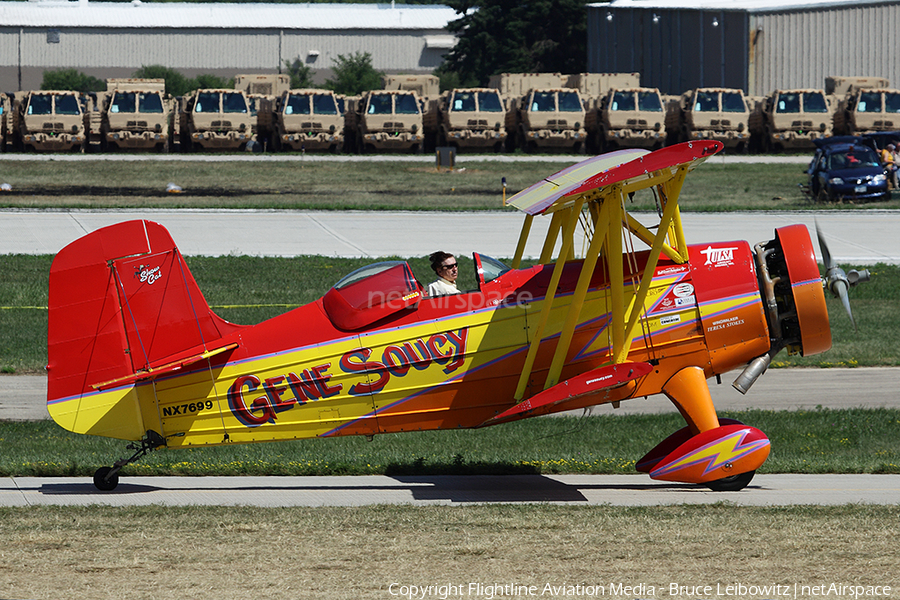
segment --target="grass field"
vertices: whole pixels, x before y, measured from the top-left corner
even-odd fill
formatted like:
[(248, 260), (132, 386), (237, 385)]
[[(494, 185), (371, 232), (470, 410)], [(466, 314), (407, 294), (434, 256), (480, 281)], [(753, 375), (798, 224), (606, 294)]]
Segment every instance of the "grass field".
[[(574, 163), (571, 157), (548, 157), (546, 162), (500, 162), (481, 157), (460, 160), (457, 170), (439, 170), (425, 162), (313, 162), (266, 160), (223, 162), (167, 161), (25, 161), (0, 159), (3, 182), (9, 183), (13, 191), (0, 194), (0, 207), (35, 208), (230, 208), (408, 210), (502, 210), (502, 178), (506, 178), (508, 196)], [(799, 164), (727, 164), (713, 158), (693, 172), (685, 183), (680, 204), (682, 211), (789, 210), (842, 208), (900, 208), (900, 199), (856, 205), (847, 204), (813, 205), (801, 192), (797, 185), (806, 182), (805, 167)], [(632, 209), (653, 210), (652, 201), (638, 199)], [(175, 183), (185, 190), (180, 194), (166, 194), (167, 183)]]
[[(634, 474), (636, 461), (663, 439), (685, 425), (675, 408), (668, 414), (618, 416), (608, 407), (599, 407), (596, 415), (589, 418), (555, 417), (528, 420), (484, 429), (416, 432), (376, 436), (369, 442), (363, 436), (213, 447), (154, 452), (123, 470), (124, 475), (293, 475), (406, 475), (555, 473)], [(772, 454), (759, 472), (772, 473), (900, 473), (900, 450), (895, 437), (900, 427), (900, 409), (819, 410), (777, 412), (756, 410), (720, 415), (734, 418), (763, 430), (771, 440)], [(50, 421), (31, 422), (0, 422), (0, 476), (90, 476), (101, 465), (109, 464), (126, 455), (123, 441), (71, 434)]]
[[(166, 507), (105, 508), (97, 507), (37, 507), (0, 509), (0, 588), (6, 598), (58, 598), (65, 589), (65, 598), (141, 600), (172, 596), (196, 599), (295, 598), (318, 600), (457, 599), (490, 600), (530, 598), (669, 598), (673, 600), (777, 598), (773, 585), (787, 586), (789, 598), (875, 598), (895, 598), (900, 580), (896, 567), (896, 540), (900, 532), (900, 510), (897, 506), (787, 507), (749, 508), (721, 505), (635, 508), (531, 505), (491, 505), (460, 508), (391, 506), (348, 508)], [(863, 587), (861, 594), (825, 594), (831, 584)], [(536, 586), (535, 594), (503, 594), (504, 585)], [(750, 593), (749, 586), (768, 587), (771, 593)], [(578, 586), (594, 588), (593, 594), (575, 592)]]

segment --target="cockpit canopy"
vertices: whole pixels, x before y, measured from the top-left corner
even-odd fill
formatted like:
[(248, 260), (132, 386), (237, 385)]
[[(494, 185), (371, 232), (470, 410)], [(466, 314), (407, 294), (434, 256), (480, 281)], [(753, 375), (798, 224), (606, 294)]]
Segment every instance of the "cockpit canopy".
[(326, 314), (336, 327), (346, 330), (356, 330), (400, 311), (411, 307), (418, 303), (425, 294), (406, 261), (387, 261), (377, 263), (360, 268), (344, 277), (327, 292), (323, 299), (323, 304)]

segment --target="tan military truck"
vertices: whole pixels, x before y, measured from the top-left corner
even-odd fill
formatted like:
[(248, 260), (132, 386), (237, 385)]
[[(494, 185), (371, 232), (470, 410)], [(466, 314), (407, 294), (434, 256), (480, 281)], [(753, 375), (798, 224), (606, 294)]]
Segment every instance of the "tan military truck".
[(749, 137), (748, 122), (751, 108), (741, 89), (721, 88), (698, 88), (686, 92), (668, 105), (665, 120), (665, 124), (668, 144), (694, 140), (714, 140), (722, 142), (725, 148), (743, 152), (748, 150)]
[(825, 91), (836, 99), (837, 105), (834, 116), (834, 134), (839, 135), (857, 135), (869, 132), (900, 130), (900, 90), (890, 89), (889, 80), (875, 77), (826, 77)]
[(491, 77), (489, 85), (500, 91), (508, 101), (508, 108), (505, 119), (505, 125), (508, 136), (506, 146), (510, 151), (518, 147), (528, 152), (543, 150), (565, 150), (577, 153), (584, 152), (586, 139), (584, 102), (578, 89), (565, 87), (568, 79), (557, 73), (529, 73), (517, 74), (505, 73)]
[(228, 150), (245, 150), (248, 144), (256, 141), (253, 132), (253, 120), (246, 95), (242, 90), (226, 89), (198, 89), (184, 96), (179, 103), (179, 112), (181, 143), (181, 149), (185, 151), (205, 149)]
[(106, 79), (107, 91), (90, 95), (90, 101), (87, 106), (90, 125), (88, 129), (90, 140), (99, 144), (101, 150), (125, 149), (167, 151), (172, 127), (173, 100), (165, 94), (165, 79), (129, 79)]
[(263, 100), (260, 114), (267, 113), (271, 115), (270, 124), (267, 128), (260, 122), (260, 139), (266, 139), (270, 150), (279, 151), (286, 149), (310, 151), (325, 150), (334, 153), (342, 153), (344, 142), (344, 116), (339, 108), (336, 96), (333, 91), (321, 89), (296, 89), (283, 92), (275, 101)]
[(386, 75), (382, 80), (382, 89), (387, 90), (402, 90), (415, 92), (420, 99), (426, 99), (436, 97), (440, 94), (440, 85), (439, 78), (433, 75)]
[(835, 105), (822, 89), (794, 89), (792, 90), (776, 90), (757, 103), (748, 120), (748, 128), (750, 132), (749, 149), (754, 152), (781, 152), (785, 150), (809, 150), (815, 148), (814, 141), (831, 135)]
[(0, 92), (0, 151), (4, 152), (7, 151), (7, 145), (11, 145), (13, 137), (12, 132), (12, 123), (13, 121), (11, 113), (12, 107), (12, 100), (8, 94)]
[(497, 89), (489, 88), (460, 88), (444, 92), (440, 97), (431, 99), (427, 102), (423, 120), (427, 148), (432, 149), (436, 146), (450, 146), (460, 149), (472, 149), (502, 151), (507, 137), (505, 126), (506, 106)]
[(588, 148), (592, 153), (606, 152), (621, 147), (658, 148), (665, 143), (665, 105), (658, 89), (641, 87), (639, 73), (588, 73), (569, 76), (570, 87), (578, 87), (588, 99), (585, 124), (588, 135)]
[(258, 141), (268, 140), (272, 130), (272, 111), (275, 99), (279, 97), (290, 88), (290, 77), (285, 74), (239, 74), (234, 77), (234, 89), (242, 90), (247, 96), (251, 118), (253, 122), (252, 131)]
[(56, 91), (18, 91), (14, 95), (12, 114), (13, 120), (13, 145), (15, 149), (27, 151), (74, 151), (84, 152), (87, 141), (86, 134), (86, 115), (83, 109), (82, 98), (78, 92), (60, 90)]
[(400, 90), (373, 90), (362, 94), (359, 99), (349, 102), (345, 114), (346, 138), (353, 138), (352, 146), (356, 152), (363, 153), (379, 150), (422, 152), (424, 143), (422, 109), (420, 99), (414, 91)]

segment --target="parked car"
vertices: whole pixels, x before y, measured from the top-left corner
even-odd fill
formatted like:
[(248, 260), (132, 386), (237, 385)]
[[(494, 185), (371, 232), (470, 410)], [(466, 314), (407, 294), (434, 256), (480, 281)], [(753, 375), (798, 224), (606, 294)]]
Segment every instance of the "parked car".
[(821, 202), (845, 200), (890, 200), (888, 181), (878, 154), (875, 149), (873, 141), (854, 136), (839, 136), (815, 140), (816, 150), (807, 172), (809, 192), (813, 200)]

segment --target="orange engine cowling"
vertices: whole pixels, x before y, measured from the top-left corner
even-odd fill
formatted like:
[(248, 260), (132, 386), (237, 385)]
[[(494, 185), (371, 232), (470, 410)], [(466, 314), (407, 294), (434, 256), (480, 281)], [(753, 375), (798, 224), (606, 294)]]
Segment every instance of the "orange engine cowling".
[(755, 245), (755, 250), (758, 276), (771, 338), (771, 347), (768, 353), (753, 360), (732, 385), (744, 394), (760, 374), (766, 370), (773, 356), (783, 349), (806, 356), (817, 354), (828, 350), (832, 343), (830, 327), (823, 287), (823, 282), (815, 256), (814, 246), (806, 226), (797, 224), (776, 229), (775, 239)]

